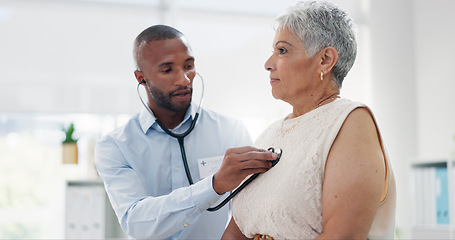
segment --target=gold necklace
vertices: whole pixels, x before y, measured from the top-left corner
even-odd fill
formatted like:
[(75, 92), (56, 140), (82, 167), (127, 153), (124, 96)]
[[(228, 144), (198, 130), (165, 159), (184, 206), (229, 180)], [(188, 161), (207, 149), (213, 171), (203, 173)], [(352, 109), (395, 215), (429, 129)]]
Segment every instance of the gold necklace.
[(280, 132), (281, 137), (284, 137), (286, 135), (295, 128), (296, 125), (300, 123), (300, 118), (292, 127), (287, 129), (284, 131), (283, 132), (284, 125), (283, 127), (284, 121), (284, 119), (282, 122)]
[[(299, 124), (301, 119), (299, 119), (292, 127), (287, 129), (284, 131), (283, 132), (284, 127), (283, 125), (285, 120), (282, 121), (280, 132), (280, 134), (283, 138), (286, 135), (295, 128), (296, 125)], [(323, 100), (315, 107), (311, 110), (307, 112), (310, 112), (320, 107), (325, 102), (331, 100), (336, 100), (334, 99), (339, 98), (338, 94), (334, 94)]]
[(331, 100), (333, 100), (340, 97), (340, 96), (337, 95), (339, 94), (334, 94), (330, 96), (328, 96), (330, 97), (323, 100), (313, 109), (311, 111), (319, 107), (325, 102)]

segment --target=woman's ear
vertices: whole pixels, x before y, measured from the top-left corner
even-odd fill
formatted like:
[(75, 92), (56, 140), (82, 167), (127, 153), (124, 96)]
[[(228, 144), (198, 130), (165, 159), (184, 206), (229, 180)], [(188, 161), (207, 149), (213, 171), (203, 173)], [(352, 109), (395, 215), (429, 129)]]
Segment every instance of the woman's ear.
[(320, 51), (321, 65), (321, 70), (325, 72), (326, 73), (331, 71), (333, 67), (336, 63), (338, 58), (338, 54), (337, 50), (333, 47), (327, 47)]

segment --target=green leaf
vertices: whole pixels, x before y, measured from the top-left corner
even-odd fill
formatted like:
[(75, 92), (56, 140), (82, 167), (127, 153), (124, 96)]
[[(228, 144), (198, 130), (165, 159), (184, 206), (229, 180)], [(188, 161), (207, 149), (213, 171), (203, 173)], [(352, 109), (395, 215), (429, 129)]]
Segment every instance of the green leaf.
[(64, 128), (62, 129), (65, 134), (65, 141), (64, 139), (63, 143), (75, 143), (79, 140), (73, 138), (73, 134), (75, 130), (74, 125), (72, 122), (69, 127), (66, 129)]

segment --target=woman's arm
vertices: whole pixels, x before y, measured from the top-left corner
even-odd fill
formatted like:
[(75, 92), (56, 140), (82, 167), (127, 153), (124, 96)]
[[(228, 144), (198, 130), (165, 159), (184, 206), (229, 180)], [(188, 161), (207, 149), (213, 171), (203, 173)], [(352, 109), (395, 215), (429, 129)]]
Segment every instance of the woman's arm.
[(380, 144), (376, 126), (369, 110), (365, 108), (357, 108), (348, 116), (332, 146), (327, 159), (322, 195), (322, 201), (323, 233), (316, 239), (367, 239), (368, 234), (375, 216), (380, 200), (385, 181), (385, 158)]
[(253, 238), (248, 238), (244, 235), (243, 234), (238, 227), (233, 217), (231, 220), (224, 233), (221, 239), (224, 240), (244, 240), (251, 239)]

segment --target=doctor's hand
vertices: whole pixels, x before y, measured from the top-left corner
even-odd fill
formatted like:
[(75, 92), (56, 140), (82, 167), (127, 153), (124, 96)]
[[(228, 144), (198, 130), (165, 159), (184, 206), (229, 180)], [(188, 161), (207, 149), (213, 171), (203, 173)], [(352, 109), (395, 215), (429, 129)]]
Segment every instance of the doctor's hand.
[(264, 149), (260, 149), (250, 146), (233, 148), (227, 150), (220, 168), (213, 176), (213, 189), (219, 194), (234, 190), (247, 176), (256, 173), (265, 172), (270, 169), (272, 165), (271, 161), (277, 159), (277, 154)]

